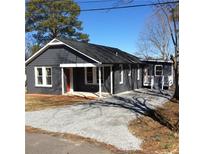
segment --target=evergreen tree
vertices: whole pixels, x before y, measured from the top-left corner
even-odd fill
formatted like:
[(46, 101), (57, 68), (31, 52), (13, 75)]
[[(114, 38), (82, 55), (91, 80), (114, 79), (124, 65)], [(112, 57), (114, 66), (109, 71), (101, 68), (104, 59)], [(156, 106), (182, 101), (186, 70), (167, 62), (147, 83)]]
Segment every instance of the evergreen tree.
[(32, 32), (32, 36), (35, 38), (36, 42), (37, 45), (41, 46), (56, 37), (68, 38), (70, 39), (88, 42), (89, 41), (89, 37), (88, 35), (81, 32), (83, 28), (82, 27), (82, 22), (78, 20), (78, 17), (80, 13), (80, 7), (72, 0), (31, 0), (27, 2), (26, 3), (26, 32)]

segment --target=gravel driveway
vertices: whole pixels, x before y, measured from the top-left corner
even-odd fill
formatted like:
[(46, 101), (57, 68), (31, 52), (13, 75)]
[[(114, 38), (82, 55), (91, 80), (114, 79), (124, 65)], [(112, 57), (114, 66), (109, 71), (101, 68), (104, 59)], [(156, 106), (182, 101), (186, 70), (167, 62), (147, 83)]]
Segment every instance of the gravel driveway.
[(53, 109), (49, 109), (38, 111), (30, 112), (26, 112), (26, 125), (54, 132), (68, 133), (75, 134), (95, 139), (100, 142), (103, 142), (107, 144), (110, 144), (122, 150), (140, 150), (140, 145), (143, 141), (139, 138), (137, 138), (130, 133), (128, 129), (128, 123), (135, 118), (146, 112), (147, 108), (155, 108), (156, 106), (160, 106), (167, 101), (167, 98), (163, 96), (157, 96), (153, 93), (145, 94), (143, 90), (136, 92), (131, 92), (124, 94), (116, 95), (112, 97), (103, 99), (98, 101), (93, 101), (87, 104), (66, 106), (59, 108)]

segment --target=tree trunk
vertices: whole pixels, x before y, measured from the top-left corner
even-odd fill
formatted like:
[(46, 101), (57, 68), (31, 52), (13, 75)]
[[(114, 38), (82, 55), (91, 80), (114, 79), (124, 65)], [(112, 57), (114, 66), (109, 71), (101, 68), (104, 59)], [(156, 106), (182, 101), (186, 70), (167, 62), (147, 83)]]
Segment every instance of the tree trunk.
[(179, 85), (178, 81), (179, 77), (178, 70), (178, 64), (175, 65), (177, 65), (175, 69), (175, 89), (174, 96), (173, 97), (177, 99), (178, 101), (179, 99)]

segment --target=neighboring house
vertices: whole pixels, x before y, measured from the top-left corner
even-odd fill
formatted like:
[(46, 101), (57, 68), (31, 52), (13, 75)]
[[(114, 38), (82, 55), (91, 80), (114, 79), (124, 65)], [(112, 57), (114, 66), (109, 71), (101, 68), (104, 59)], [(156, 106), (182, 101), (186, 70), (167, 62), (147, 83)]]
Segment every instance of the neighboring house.
[(144, 64), (143, 71), (143, 86), (146, 87), (152, 87), (156, 89), (161, 89), (168, 88), (173, 85), (173, 62), (171, 61), (160, 60), (158, 59), (153, 60), (149, 59), (151, 60), (142, 60), (143, 64)]
[(27, 60), (26, 61), (27, 87), (27, 92), (30, 93), (58, 94), (64, 94), (68, 92), (80, 91), (91, 92), (99, 92), (100, 97), (102, 92), (107, 92), (113, 94), (130, 90), (141, 88), (143, 83), (142, 76), (142, 68), (143, 66), (139, 58), (120, 50), (116, 48), (93, 44), (56, 38), (51, 41)]

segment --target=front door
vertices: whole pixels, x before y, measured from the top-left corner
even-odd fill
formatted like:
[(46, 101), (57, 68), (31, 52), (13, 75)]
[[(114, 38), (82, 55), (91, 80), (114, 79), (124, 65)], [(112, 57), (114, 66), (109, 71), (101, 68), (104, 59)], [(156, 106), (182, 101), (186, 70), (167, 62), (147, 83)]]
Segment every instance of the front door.
[(65, 69), (66, 81), (66, 91), (69, 92), (70, 92), (70, 69)]

